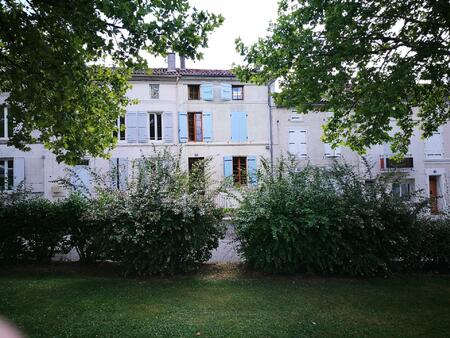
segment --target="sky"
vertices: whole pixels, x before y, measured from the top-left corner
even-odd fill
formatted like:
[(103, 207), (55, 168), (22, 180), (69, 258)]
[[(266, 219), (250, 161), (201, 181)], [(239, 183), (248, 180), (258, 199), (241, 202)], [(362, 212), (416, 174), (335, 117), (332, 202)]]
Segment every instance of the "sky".
[[(210, 35), (209, 39), (208, 48), (202, 50), (204, 56), (202, 60), (194, 62), (188, 59), (185, 65), (189, 68), (214, 69), (230, 69), (233, 62), (239, 63), (243, 60), (236, 51), (234, 42), (237, 37), (241, 37), (245, 44), (255, 42), (260, 37), (265, 36), (270, 20), (275, 21), (277, 14), (277, 0), (190, 0), (191, 6), (218, 14), (222, 14), (225, 19), (224, 23)], [(166, 67), (166, 61), (162, 58), (150, 58), (150, 67)], [(179, 60), (177, 60), (177, 68), (179, 65)]]

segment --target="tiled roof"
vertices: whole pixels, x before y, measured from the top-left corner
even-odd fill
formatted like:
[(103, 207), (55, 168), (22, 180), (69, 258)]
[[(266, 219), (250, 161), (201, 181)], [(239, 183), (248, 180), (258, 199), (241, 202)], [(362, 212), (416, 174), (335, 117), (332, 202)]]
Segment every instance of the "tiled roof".
[(182, 69), (178, 68), (174, 71), (168, 71), (167, 68), (153, 68), (150, 72), (142, 71), (144, 70), (134, 72), (134, 75), (141, 76), (139, 75), (146, 76), (144, 75), (153, 76), (162, 76), (166, 77), (179, 76), (184, 77), (182, 76), (205, 77), (231, 77), (229, 78), (235, 77), (230, 70), (208, 69)]

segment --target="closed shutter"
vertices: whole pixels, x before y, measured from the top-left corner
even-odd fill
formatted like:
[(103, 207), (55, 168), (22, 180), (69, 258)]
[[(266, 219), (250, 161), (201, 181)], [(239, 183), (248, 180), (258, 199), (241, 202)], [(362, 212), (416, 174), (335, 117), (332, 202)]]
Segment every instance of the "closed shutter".
[(202, 84), (200, 87), (200, 91), (201, 99), (207, 101), (213, 101), (214, 96), (213, 89), (213, 85), (211, 84)]
[(163, 117), (163, 121), (164, 133), (163, 137), (164, 139), (164, 143), (173, 143), (173, 116), (172, 112), (164, 112)]
[(307, 157), (306, 131), (307, 130), (289, 130), (288, 141), (288, 151), (293, 155), (299, 157)]
[(137, 112), (130, 112), (126, 114), (126, 138), (128, 143), (137, 143), (138, 139), (138, 121)]
[(231, 156), (225, 156), (224, 159), (224, 177), (227, 178), (232, 177), (233, 173), (233, 169), (232, 158)]
[(210, 112), (203, 112), (202, 116), (203, 136), (203, 140), (206, 142), (212, 142), (213, 138), (212, 121), (212, 113)]
[(232, 99), (232, 88), (231, 84), (226, 84), (222, 83), (221, 86), (221, 96), (222, 100), (227, 101), (233, 100)]
[(333, 149), (330, 144), (326, 143), (324, 145), (324, 149), (325, 157), (340, 157), (341, 155), (341, 147), (337, 147)]
[(119, 158), (118, 161), (118, 169), (119, 189), (121, 190), (125, 190), (127, 186), (128, 180), (128, 159), (126, 158)]
[(89, 166), (85, 165), (76, 165), (73, 169), (74, 174), (71, 180), (72, 185), (74, 189), (84, 194), (89, 193), (90, 189), (90, 179), (91, 181), (90, 175)]
[(13, 159), (13, 167), (14, 183), (13, 181), (14, 187), (15, 187), (19, 186), (25, 179), (25, 163), (24, 158), (18, 157), (17, 157)]
[(425, 148), (426, 158), (432, 159), (436, 159), (443, 158), (443, 143), (442, 134), (440, 130), (436, 131), (438, 132), (434, 132), (432, 136), (425, 141)]
[(139, 112), (138, 115), (138, 139), (139, 143), (147, 143), (149, 140), (149, 114), (145, 112)]
[(251, 185), (256, 185), (257, 183), (257, 160), (256, 156), (248, 156), (247, 159), (248, 182)]
[(234, 142), (244, 142), (248, 140), (247, 129), (247, 114), (244, 112), (233, 112), (231, 115), (231, 140)]
[(186, 143), (188, 139), (188, 128), (187, 113), (185, 112), (179, 112), (178, 115), (178, 128), (179, 142), (182, 143)]

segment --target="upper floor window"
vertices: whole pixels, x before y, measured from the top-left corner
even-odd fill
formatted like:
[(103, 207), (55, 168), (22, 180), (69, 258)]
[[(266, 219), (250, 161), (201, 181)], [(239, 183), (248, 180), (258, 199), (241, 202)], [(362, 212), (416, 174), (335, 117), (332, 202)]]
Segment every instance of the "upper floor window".
[(117, 137), (119, 141), (123, 141), (126, 139), (125, 134), (126, 133), (125, 128), (125, 118), (124, 116), (120, 116), (117, 120), (117, 126), (116, 124), (117, 131), (114, 131), (113, 133), (114, 137)]
[(158, 141), (162, 140), (162, 114), (160, 113), (149, 113), (149, 122), (150, 140), (154, 140)]
[(188, 140), (192, 142), (199, 142), (203, 141), (203, 134), (202, 117), (202, 113), (200, 112), (192, 112), (188, 113)]
[(14, 185), (13, 160), (11, 159), (0, 159), (0, 191), (8, 190), (12, 190)]
[(150, 93), (150, 98), (153, 99), (159, 99), (159, 84), (151, 84), (149, 85)]
[(243, 100), (244, 98), (244, 87), (241, 85), (233, 85), (232, 88), (232, 100)]
[(7, 106), (0, 106), (0, 138), (7, 138), (12, 136), (13, 131), (12, 124), (8, 119), (8, 110)]
[(200, 85), (188, 85), (188, 99), (191, 100), (199, 100), (200, 98)]

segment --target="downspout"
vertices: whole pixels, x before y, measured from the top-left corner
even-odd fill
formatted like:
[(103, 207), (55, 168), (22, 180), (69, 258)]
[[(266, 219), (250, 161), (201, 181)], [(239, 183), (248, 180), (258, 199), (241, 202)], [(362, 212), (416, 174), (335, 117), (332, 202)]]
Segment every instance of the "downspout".
[(267, 86), (268, 99), (267, 102), (269, 110), (269, 141), (270, 159), (270, 163), (271, 175), (273, 175), (274, 164), (273, 143), (273, 119), (271, 97), (272, 92), (271, 87), (275, 82), (277, 80), (270, 80)]

